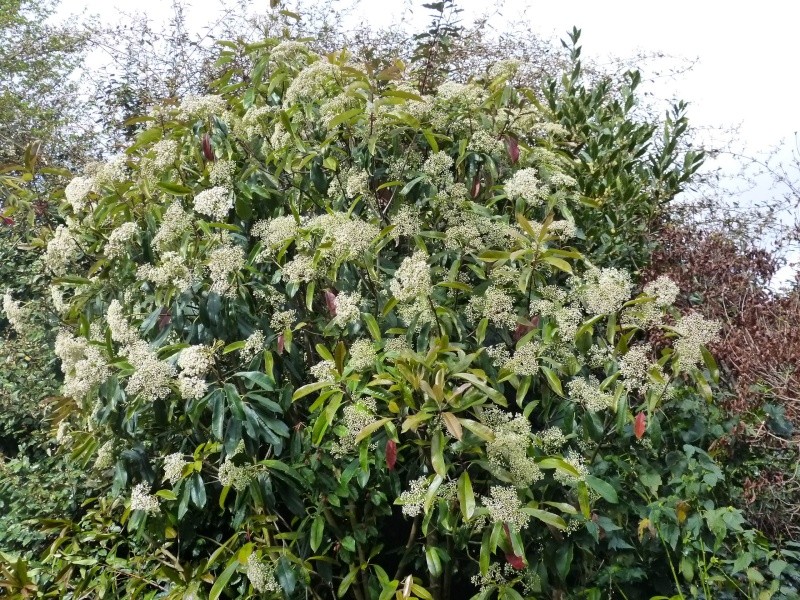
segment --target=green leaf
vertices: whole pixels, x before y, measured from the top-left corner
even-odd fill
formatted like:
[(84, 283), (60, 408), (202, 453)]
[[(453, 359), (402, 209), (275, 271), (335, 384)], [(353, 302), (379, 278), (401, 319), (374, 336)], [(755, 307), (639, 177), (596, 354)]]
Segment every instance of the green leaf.
[(585, 479), (587, 485), (599, 494), (603, 498), (607, 501), (613, 504), (618, 503), (618, 497), (616, 489), (608, 483), (592, 475), (587, 475)]
[(712, 354), (703, 346), (701, 346), (701, 351), (702, 355), (705, 365), (709, 372), (711, 376), (712, 380), (715, 384), (719, 384), (719, 379), (720, 375), (718, 366)]
[(312, 523), (310, 541), (310, 547), (315, 553), (319, 548), (321, 544), (324, 532), (324, 526), (325, 522), (322, 515), (317, 515)]
[(362, 319), (365, 323), (370, 334), (376, 342), (381, 340), (381, 333), (380, 328), (375, 318), (372, 314), (368, 313), (362, 313)]
[(308, 395), (325, 388), (330, 387), (335, 384), (333, 382), (325, 381), (321, 381), (302, 386), (295, 391), (292, 397), (292, 403)]
[(542, 259), (543, 261), (560, 270), (567, 273), (572, 274), (573, 272), (572, 268), (570, 264), (564, 260), (560, 258), (552, 256), (543, 256)]
[(438, 577), (442, 572), (442, 568), (441, 561), (436, 548), (429, 546), (425, 546), (425, 552), (426, 562), (429, 573), (434, 577)]
[(447, 468), (443, 454), (446, 441), (444, 434), (440, 431), (436, 431), (432, 436), (431, 441), (431, 461), (435, 472), (443, 478), (446, 478)]
[(237, 372), (235, 376), (243, 378), (255, 384), (262, 389), (268, 391), (274, 391), (274, 381), (265, 374), (259, 371), (248, 371), (246, 372)]
[(457, 486), (457, 493), (461, 512), (465, 520), (470, 520), (474, 514), (476, 503), (470, 478), (467, 471), (464, 471), (459, 478)]
[(209, 593), (209, 600), (217, 600), (223, 592), (234, 573), (238, 565), (238, 560), (233, 559), (219, 577), (217, 577)]
[(454, 377), (466, 380), (498, 404), (507, 408), (508, 404), (505, 398), (501, 393), (487, 385), (487, 383), (481, 380), (473, 374), (469, 373), (456, 373)]
[(392, 420), (391, 418), (383, 418), (369, 424), (360, 430), (355, 439), (355, 443), (359, 443), (366, 438)]
[(544, 374), (546, 378), (549, 388), (559, 396), (563, 398), (565, 397), (563, 391), (561, 382), (559, 378), (553, 370), (548, 367), (542, 366), (541, 365), (540, 369)]
[(433, 152), (435, 153), (439, 152), (439, 148), (433, 133), (430, 129), (424, 129), (423, 134), (426, 140), (430, 146)]
[(337, 597), (341, 598), (345, 595), (352, 584), (354, 580), (360, 569), (360, 566), (353, 566), (348, 573), (342, 580), (338, 588), (337, 593)]
[(532, 508), (522, 507), (521, 511), (547, 524), (562, 530), (566, 529), (566, 522), (559, 516), (544, 510)]
[(192, 193), (192, 189), (176, 183), (170, 182), (159, 182), (157, 185), (161, 190), (169, 194), (178, 196), (187, 195)]

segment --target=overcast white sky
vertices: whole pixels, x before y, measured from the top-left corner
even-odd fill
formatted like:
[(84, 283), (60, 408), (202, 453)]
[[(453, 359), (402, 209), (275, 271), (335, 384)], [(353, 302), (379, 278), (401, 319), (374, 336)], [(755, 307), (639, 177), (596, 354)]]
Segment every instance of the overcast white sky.
[[(800, 22), (800, 3), (795, 0), (762, 0), (758, 2), (734, 2), (719, 0), (671, 0), (667, 2), (631, 0), (505, 0), (492, 25), (501, 28), (504, 20), (527, 25), (531, 31), (547, 38), (560, 39), (574, 25), (582, 29), (584, 55), (601, 60), (613, 56), (632, 56), (639, 50), (698, 60), (693, 69), (679, 78), (662, 81), (654, 91), (659, 96), (684, 99), (690, 102), (690, 119), (697, 126), (740, 126), (741, 146), (753, 154), (763, 151), (794, 135), (800, 128), (800, 78), (798, 72), (800, 49), (797, 27)], [(170, 0), (62, 0), (62, 11), (68, 13), (92, 12), (107, 21), (117, 21), (121, 12), (142, 11), (158, 22), (169, 14)], [(404, 8), (410, 4), (415, 7), (411, 21), (423, 26), (428, 21), (428, 11), (420, 6), (424, 0), (362, 0), (356, 17), (377, 25), (387, 26), (398, 23)], [(219, 0), (190, 0), (192, 9), (189, 13), (190, 25), (200, 26), (211, 21), (220, 4)], [(465, 18), (482, 13), (496, 4), (486, 0), (459, 0)], [(269, 0), (261, 0), (261, 9), (268, 10)]]
[[(639, 0), (506, 0), (501, 10), (502, 18), (527, 23), (532, 31), (547, 37), (559, 38), (574, 25), (582, 29), (584, 54), (600, 58), (610, 55), (629, 56), (639, 49), (699, 60), (694, 69), (682, 78), (669, 84), (673, 94), (691, 102), (691, 116), (694, 122), (704, 125), (741, 124), (743, 136), (752, 150), (769, 146), (800, 129), (800, 78), (797, 73), (800, 56), (797, 27), (800, 22), (800, 3), (790, 0), (762, 0), (758, 2), (734, 2), (718, 0), (671, 0), (667, 2), (650, 2)], [(117, 20), (120, 11), (142, 11), (157, 20), (164, 18), (169, 10), (169, 0), (63, 0), (63, 10), (70, 12), (80, 12), (85, 9), (107, 20)], [(407, 3), (397, 0), (364, 0), (358, 12), (368, 22), (391, 26)], [(206, 23), (221, 4), (216, 0), (191, 0), (190, 18), (198, 24)], [(460, 0), (467, 16), (486, 11), (487, 0)], [(414, 11), (421, 24), (427, 23), (427, 11), (421, 7)], [(423, 0), (414, 0), (414, 4), (421, 5)]]

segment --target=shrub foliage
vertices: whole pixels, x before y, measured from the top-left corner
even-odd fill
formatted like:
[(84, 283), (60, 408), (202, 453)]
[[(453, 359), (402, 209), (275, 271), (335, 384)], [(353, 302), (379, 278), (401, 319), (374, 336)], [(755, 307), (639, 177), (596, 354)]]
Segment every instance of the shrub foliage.
[[(55, 410), (64, 451), (91, 473), (96, 486), (78, 518), (47, 522), (55, 539), (33, 571), (21, 558), (7, 561), (5, 587), (67, 597), (91, 595), (173, 598), (269, 597), (434, 598), (606, 597), (614, 589), (636, 599), (688, 589), (696, 594), (777, 591), (790, 567), (744, 526), (740, 512), (714, 503), (724, 477), (704, 443), (716, 433), (709, 404), (718, 369), (704, 346), (716, 336), (718, 324), (673, 310), (678, 287), (662, 278), (638, 292), (627, 268), (648, 251), (637, 228), (623, 250), (627, 228), (598, 239), (616, 198), (616, 216), (657, 214), (667, 186), (674, 195), (699, 159), (679, 160), (675, 143), (647, 152), (657, 128), (627, 121), (633, 91), (619, 104), (608, 86), (576, 93), (581, 68), (574, 49), (572, 77), (550, 87), (548, 103), (514, 81), (516, 62), (499, 63), (468, 84), (445, 82), (423, 95), (412, 75), (420, 70), (398, 63), (378, 71), (351, 62), (346, 52), (318, 57), (297, 41), (267, 41), (245, 47), (254, 67), (247, 74), (232, 68), (216, 82), (215, 93), (160, 107), (140, 120), (147, 125), (126, 152), (74, 179), (65, 189), (65, 224), (56, 228), (43, 256), (64, 325), (55, 343), (65, 379)], [(5, 311), (22, 331), (24, 322), (12, 293)], [(242, 48), (228, 43), (217, 64), (238, 61)], [(604, 114), (618, 121), (614, 134), (603, 124)], [(602, 153), (614, 142), (623, 147), (611, 157)], [(615, 198), (614, 180), (627, 191)], [(653, 567), (666, 559), (671, 571)]]

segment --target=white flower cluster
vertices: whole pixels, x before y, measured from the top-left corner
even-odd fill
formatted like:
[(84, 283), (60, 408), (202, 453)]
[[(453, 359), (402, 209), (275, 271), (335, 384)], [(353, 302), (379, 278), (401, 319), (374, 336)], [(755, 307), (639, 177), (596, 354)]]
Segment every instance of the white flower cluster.
[(646, 328), (659, 325), (663, 322), (664, 310), (673, 304), (677, 298), (679, 290), (676, 284), (665, 275), (644, 286), (644, 294), (653, 298), (648, 302), (641, 302), (628, 307), (623, 310), (621, 322), (625, 326), (630, 326), (642, 328)]
[(613, 403), (613, 395), (605, 392), (600, 389), (600, 384), (596, 377), (591, 376), (587, 379), (583, 378), (576, 378), (570, 381), (567, 386), (570, 398), (584, 405), (587, 410), (594, 412), (600, 411), (611, 407)]
[(240, 121), (237, 121), (235, 128), (235, 134), (241, 138), (248, 139), (257, 136), (264, 136), (268, 131), (268, 125), (265, 118), (274, 113), (276, 109), (270, 106), (263, 106), (259, 107), (251, 106), (246, 112)]
[(259, 257), (260, 260), (273, 256), (278, 249), (297, 236), (299, 228), (294, 216), (290, 215), (286, 215), (267, 220), (261, 220), (256, 222), (251, 229), (251, 234), (260, 239), (263, 245), (263, 249)]
[(170, 364), (157, 358), (156, 354), (150, 350), (147, 343), (143, 341), (138, 341), (134, 345), (122, 348), (120, 353), (126, 356), (135, 370), (128, 380), (126, 387), (126, 393), (131, 396), (138, 396), (147, 401), (153, 401), (167, 397), (170, 392), (170, 385), (176, 374), (175, 368)]
[[(421, 476), (410, 482), (407, 490), (401, 493), (395, 504), (402, 504), (402, 513), (409, 517), (415, 517), (422, 513), (424, 506), (424, 501), (430, 486), (427, 476)], [(437, 496), (442, 487), (437, 490)]]
[(533, 457), (528, 456), (528, 450), (531, 444), (531, 433), (530, 424), (524, 416), (520, 415), (513, 417), (507, 413), (496, 408), (490, 408), (484, 411), (483, 421), (493, 431), (494, 439), (486, 443), (488, 463), (494, 468), (506, 472), (516, 487), (527, 487), (544, 477)]
[(513, 297), (500, 287), (491, 285), (482, 296), (472, 296), (465, 310), (466, 316), (475, 324), (484, 317), (498, 327), (512, 330), (516, 328), (517, 318), (515, 310)]
[(195, 278), (182, 256), (177, 252), (170, 251), (162, 253), (160, 265), (155, 266), (148, 264), (143, 264), (138, 267), (137, 272), (137, 279), (149, 281), (156, 286), (161, 288), (174, 286), (178, 290), (182, 292), (189, 290), (193, 286)]
[(27, 315), (27, 311), (23, 308), (19, 302), (15, 301), (9, 293), (5, 293), (3, 297), (3, 311), (12, 328), (19, 333), (22, 333), (25, 327), (25, 322)]
[(266, 342), (264, 334), (261, 330), (256, 331), (248, 337), (240, 353), (241, 358), (243, 362), (248, 363), (261, 353), (265, 346)]
[(99, 348), (90, 344), (88, 340), (72, 336), (68, 331), (62, 330), (57, 334), (54, 351), (62, 363), (61, 367), (64, 374), (64, 383), (62, 393), (66, 396), (78, 400), (84, 400), (93, 389), (104, 382), (111, 376), (111, 372)]
[(322, 235), (318, 249), (327, 263), (332, 264), (350, 257), (360, 257), (370, 249), (372, 242), (380, 233), (380, 229), (372, 224), (355, 217), (350, 217), (346, 213), (337, 213), (315, 216), (307, 222), (307, 229), (321, 231)]
[(504, 346), (496, 346), (487, 348), (487, 352), (493, 360), (494, 365), (520, 376), (531, 376), (537, 374), (539, 370), (539, 366), (538, 359), (541, 352), (541, 345), (535, 341), (530, 341), (515, 350), (513, 357)]
[(456, 184), (452, 190), (455, 194), (451, 193), (446, 199), (447, 205), (443, 210), (443, 215), (448, 224), (445, 230), (445, 248), (452, 250), (463, 249), (473, 252), (481, 251), (487, 248), (503, 248), (507, 247), (509, 240), (514, 234), (514, 229), (502, 220), (495, 220), (490, 217), (473, 212), (469, 203), (465, 201), (460, 192), (463, 188), (463, 184)]
[(179, 452), (164, 456), (163, 471), (164, 469), (164, 480), (169, 481), (173, 486), (181, 479), (184, 467), (189, 463), (184, 460), (183, 454)]
[(432, 287), (431, 275), (426, 256), (423, 252), (417, 251), (410, 257), (406, 257), (396, 271), (390, 285), (390, 291), (399, 302), (412, 302), (421, 297), (426, 297), (430, 295)]
[(231, 182), (236, 170), (236, 164), (234, 161), (226, 160), (217, 160), (211, 167), (209, 175), (209, 179), (212, 185), (217, 186), (223, 185), (228, 186)]
[(126, 394), (133, 396), (138, 396), (149, 401), (165, 398), (170, 393), (170, 385), (176, 374), (175, 367), (164, 361), (159, 360), (155, 353), (151, 351), (147, 343), (139, 339), (136, 330), (130, 326), (123, 313), (122, 307), (118, 300), (113, 300), (108, 307), (106, 318), (111, 334), (112, 340), (121, 345), (120, 354), (126, 357), (135, 370), (129, 379), (126, 388)]
[(123, 308), (118, 300), (115, 299), (110, 302), (106, 315), (106, 321), (110, 330), (112, 340), (124, 346), (128, 346), (132, 345), (138, 341), (138, 335), (136, 331), (128, 322), (124, 314)]
[(71, 206), (75, 213), (81, 212), (85, 207), (87, 203), (89, 194), (94, 190), (95, 182), (93, 178), (89, 177), (74, 177), (65, 188), (65, 196), (67, 201)]
[(180, 202), (176, 200), (166, 209), (161, 224), (152, 241), (153, 245), (159, 252), (163, 252), (168, 247), (181, 238), (185, 231), (189, 230), (192, 225), (192, 220), (190, 215), (184, 211)]
[(110, 234), (104, 250), (106, 257), (110, 259), (116, 258), (121, 256), (125, 253), (127, 244), (133, 240), (140, 230), (135, 222), (126, 222), (113, 230)]
[(123, 182), (127, 179), (127, 156), (124, 154), (120, 154), (113, 157), (108, 161), (100, 165), (97, 169), (94, 175), (94, 182), (96, 186), (101, 184), (112, 185)]
[(410, 237), (418, 234), (422, 225), (418, 212), (412, 207), (408, 205), (402, 205), (391, 218), (391, 224), (395, 226), (390, 235), (395, 239), (402, 237)]
[(348, 364), (354, 371), (365, 371), (373, 367), (377, 359), (377, 353), (371, 340), (362, 338), (353, 342), (350, 348), (350, 358)]
[(253, 587), (258, 593), (273, 592), (280, 592), (281, 588), (275, 577), (275, 569), (272, 565), (259, 560), (255, 554), (251, 554), (248, 558), (247, 563), (246, 575)]
[(615, 268), (591, 268), (584, 273), (582, 284), (579, 289), (578, 294), (587, 312), (592, 315), (610, 314), (620, 310), (623, 304), (630, 299), (631, 290), (633, 285), (629, 273)]
[(227, 106), (225, 99), (221, 96), (217, 95), (206, 95), (200, 96), (196, 95), (192, 95), (184, 98), (179, 107), (179, 119), (206, 119), (212, 116), (221, 116), (226, 112)]
[(492, 156), (500, 155), (504, 152), (505, 148), (504, 142), (491, 132), (484, 129), (479, 129), (473, 133), (467, 147), (471, 152), (481, 153)]
[(100, 471), (110, 468), (114, 463), (114, 440), (108, 440), (98, 449), (93, 468)]
[(428, 158), (422, 166), (422, 170), (432, 184), (440, 188), (447, 189), (453, 185), (453, 175), (452, 171), (454, 163), (453, 158), (448, 154), (442, 151), (439, 151)]
[(204, 377), (207, 373), (215, 365), (214, 350), (213, 346), (199, 345), (193, 345), (181, 350), (177, 363), (184, 375), (194, 377)]
[(275, 312), (271, 317), (270, 326), (275, 331), (281, 332), (287, 329), (291, 329), (297, 320), (296, 310), (292, 309), (288, 310)]
[(281, 42), (269, 51), (270, 57), (270, 61), (281, 66), (288, 63), (295, 63), (299, 61), (305, 63), (310, 56), (315, 56), (310, 52), (307, 43), (290, 40), (286, 40)]
[(538, 443), (546, 454), (553, 454), (566, 444), (567, 440), (561, 429), (554, 426), (542, 431), (538, 436)]
[(208, 384), (205, 380), (205, 376), (215, 363), (215, 351), (214, 347), (203, 345), (193, 345), (182, 350), (178, 358), (177, 364), (182, 370), (178, 379), (179, 393), (183, 399), (190, 400), (202, 398), (207, 390)]
[(680, 318), (673, 329), (681, 336), (674, 344), (674, 348), (678, 356), (678, 365), (681, 370), (689, 370), (703, 361), (702, 348), (715, 340), (721, 328), (721, 322), (705, 320), (699, 313), (691, 313)]
[(293, 282), (297, 283), (304, 282), (309, 282), (313, 280), (317, 274), (318, 269), (315, 265), (312, 257), (304, 255), (299, 255), (287, 262), (283, 265), (281, 270), (283, 279), (289, 282)]
[(204, 397), (208, 389), (208, 382), (201, 378), (188, 376), (181, 374), (178, 378), (178, 390), (182, 399), (187, 400), (196, 400)]
[(337, 375), (336, 367), (334, 362), (329, 360), (323, 360), (310, 368), (309, 371), (312, 376), (319, 381), (334, 381)]
[(563, 485), (576, 485), (580, 482), (585, 480), (586, 476), (589, 474), (589, 470), (585, 463), (584, 459), (581, 455), (574, 451), (570, 450), (564, 458), (564, 461), (578, 472), (578, 476), (560, 469), (556, 469), (554, 473), (554, 479)]
[(644, 293), (655, 298), (655, 304), (662, 308), (671, 306), (676, 300), (679, 293), (679, 289), (676, 283), (667, 276), (662, 276), (644, 286)]
[(628, 352), (619, 360), (619, 367), (620, 373), (623, 379), (623, 384), (627, 391), (641, 390), (644, 394), (649, 384), (649, 370), (654, 366), (651, 362), (649, 358), (652, 352), (652, 348), (650, 344), (638, 344), (629, 348)]
[(158, 497), (149, 493), (150, 486), (145, 483), (140, 483), (133, 487), (131, 496), (130, 505), (131, 510), (140, 510), (150, 514), (157, 514), (159, 511), (159, 502)]
[(351, 167), (344, 176), (345, 182), (345, 189), (346, 197), (351, 198), (355, 198), (359, 196), (366, 196), (371, 194), (370, 185), (370, 175), (368, 171), (355, 167)]
[(350, 455), (356, 451), (358, 447), (356, 440), (358, 433), (365, 427), (376, 421), (376, 401), (372, 398), (361, 398), (353, 404), (348, 405), (343, 409), (342, 424), (345, 431), (344, 433), (339, 434), (339, 440), (332, 445), (332, 454), (337, 457), (344, 457)]
[(318, 60), (301, 71), (295, 78), (286, 90), (283, 101), (284, 105), (287, 106), (304, 99), (319, 100), (328, 96), (327, 91), (339, 73), (339, 67), (323, 60)]
[(523, 506), (518, 496), (516, 488), (512, 486), (492, 486), (488, 497), (482, 496), (482, 504), (487, 508), (491, 520), (495, 523), (505, 523), (511, 528), (513, 527), (516, 531), (520, 531), (526, 527), (529, 521), (530, 516), (521, 510)]
[(177, 141), (166, 139), (155, 143), (150, 149), (148, 155), (142, 158), (140, 165), (140, 172), (150, 179), (162, 173), (172, 166), (178, 157), (179, 147)]
[(229, 280), (231, 275), (239, 271), (245, 265), (245, 256), (244, 249), (240, 246), (230, 243), (226, 243), (214, 249), (210, 254), (207, 267), (212, 281), (211, 291), (223, 295), (235, 292), (235, 288), (231, 284)]
[(384, 353), (389, 354), (399, 354), (406, 351), (410, 351), (411, 349), (406, 338), (404, 337), (397, 337), (386, 340), (384, 347)]
[(510, 199), (515, 200), (520, 198), (525, 200), (529, 206), (534, 207), (541, 205), (547, 196), (547, 190), (542, 186), (536, 170), (532, 168), (525, 168), (516, 171), (512, 176), (505, 184), (506, 193)]
[(54, 285), (50, 287), (51, 301), (56, 312), (62, 315), (68, 311), (70, 306), (70, 303), (64, 299), (64, 292), (58, 287)]
[(492, 563), (485, 574), (478, 573), (469, 579), (479, 590), (479, 597), (487, 597), (489, 593), (503, 586), (512, 586), (521, 583), (523, 594), (525, 598), (532, 598), (536, 596), (536, 592), (541, 589), (541, 581), (539, 576), (533, 569), (526, 569), (520, 582), (521, 573), (508, 563), (502, 566), (496, 563)]
[(509, 80), (514, 77), (522, 64), (522, 62), (516, 59), (506, 59), (493, 64), (489, 67), (488, 74), (491, 79), (503, 78), (505, 80)]
[(46, 251), (43, 258), (45, 265), (56, 275), (60, 276), (66, 274), (66, 267), (79, 256), (80, 249), (73, 236), (71, 231), (64, 225), (59, 225), (56, 230), (52, 239), (48, 242)]
[(246, 489), (252, 479), (252, 469), (247, 466), (237, 466), (231, 461), (232, 456), (228, 456), (223, 462), (218, 471), (218, 478), (222, 486), (227, 487), (233, 487), (237, 492)]
[(358, 292), (349, 293), (345, 292), (341, 292), (334, 299), (335, 313), (332, 323), (340, 327), (345, 328), (350, 324), (358, 322), (361, 314), (360, 309), (362, 298), (361, 294)]
[(225, 186), (216, 186), (198, 193), (194, 199), (194, 208), (196, 212), (219, 221), (223, 221), (227, 218), (228, 214), (234, 205), (233, 195), (230, 189)]

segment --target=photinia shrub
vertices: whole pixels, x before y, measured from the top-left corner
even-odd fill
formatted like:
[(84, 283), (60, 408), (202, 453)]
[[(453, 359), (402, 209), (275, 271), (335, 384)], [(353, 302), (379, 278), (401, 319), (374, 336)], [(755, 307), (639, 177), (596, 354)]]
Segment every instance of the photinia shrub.
[[(44, 559), (60, 567), (37, 585), (69, 597), (101, 593), (150, 598), (521, 598), (588, 585), (596, 573), (578, 562), (625, 525), (634, 539), (655, 530), (656, 518), (617, 525), (607, 516), (628, 485), (605, 450), (635, 454), (663, 443), (659, 416), (677, 392), (710, 398), (715, 364), (704, 348), (719, 326), (694, 315), (671, 314), (678, 288), (663, 277), (636, 294), (632, 274), (584, 257), (585, 233), (598, 202), (579, 193), (566, 132), (530, 90), (514, 85), (515, 62), (500, 63), (469, 84), (447, 82), (423, 96), (403, 63), (377, 72), (351, 62), (346, 52), (318, 57), (300, 42), (271, 40), (244, 48), (254, 65), (250, 73), (231, 70), (217, 82), (216, 93), (159, 107), (141, 120), (146, 126), (126, 152), (74, 179), (65, 190), (66, 223), (55, 230), (43, 258), (53, 278), (53, 300), (65, 323), (55, 344), (66, 382), (56, 406), (60, 441), (100, 483), (81, 520), (49, 524), (59, 534)], [(233, 62), (242, 49), (230, 43), (218, 63)]]

